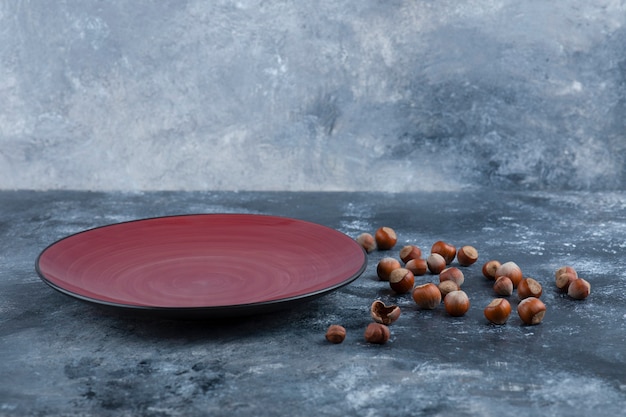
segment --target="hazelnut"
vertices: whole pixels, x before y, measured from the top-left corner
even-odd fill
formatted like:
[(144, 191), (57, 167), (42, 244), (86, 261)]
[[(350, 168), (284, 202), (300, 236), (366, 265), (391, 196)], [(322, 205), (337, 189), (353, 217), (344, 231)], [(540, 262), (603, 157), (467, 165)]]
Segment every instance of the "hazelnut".
[(426, 260), (422, 259), (411, 259), (406, 263), (405, 268), (409, 270), (416, 276), (420, 276), (425, 274), (428, 270), (428, 268)]
[(456, 256), (457, 260), (461, 266), (469, 266), (475, 263), (478, 259), (478, 251), (472, 246), (467, 246), (467, 245), (460, 248), (457, 252)]
[(340, 325), (331, 325), (327, 330), (325, 337), (330, 343), (338, 344), (343, 342), (346, 336), (346, 331), (344, 327)]
[(567, 291), (569, 286), (574, 280), (578, 278), (578, 275), (574, 268), (569, 266), (563, 266), (556, 271), (555, 276), (555, 283), (557, 287), (563, 291)]
[(378, 262), (377, 269), (377, 274), (380, 280), (384, 281), (388, 281), (390, 275), (392, 271), (396, 269), (401, 268), (401, 264), (397, 259), (389, 257), (385, 257)]
[(494, 260), (490, 260), (483, 265), (482, 270), (484, 277), (490, 280), (494, 280), (496, 279), (496, 275), (495, 275), (497, 270), (501, 265), (500, 261)]
[(529, 297), (520, 301), (517, 308), (518, 314), (523, 323), (530, 325), (535, 325), (541, 323), (544, 317), (546, 310), (546, 306), (542, 301), (535, 297)]
[(395, 232), (392, 228), (388, 227), (380, 227), (375, 233), (375, 239), (377, 246), (379, 250), (387, 250), (392, 249), (395, 245), (397, 241), (397, 237)]
[(401, 313), (399, 306), (393, 305), (387, 306), (381, 300), (377, 300), (372, 303), (370, 310), (371, 317), (378, 323), (389, 325), (396, 321), (399, 317)]
[(565, 273), (570, 273), (577, 277), (578, 279), (577, 271), (572, 267), (568, 265), (564, 266), (563, 266), (557, 269), (555, 273), (555, 278), (559, 276), (560, 274)]
[(443, 241), (437, 241), (432, 245), (431, 249), (431, 253), (436, 253), (441, 255), (445, 259), (446, 264), (450, 264), (454, 259), (456, 255), (456, 247), (450, 244)]
[(431, 253), (426, 261), (428, 268), (432, 274), (438, 274), (445, 269), (446, 265), (445, 259), (441, 255), (436, 253)]
[(506, 299), (502, 298), (496, 298), (489, 303), (484, 310), (484, 315), (489, 322), (500, 325), (505, 323), (508, 319), (510, 315), (511, 311), (511, 305)]
[(373, 252), (376, 248), (376, 242), (374, 237), (369, 233), (362, 233), (355, 239), (358, 244), (361, 245), (366, 252), (369, 253)]
[(422, 309), (435, 309), (441, 302), (442, 297), (441, 293), (439, 289), (435, 284), (431, 283), (427, 283), (422, 285), (417, 286), (413, 289), (412, 296), (417, 305)]
[(510, 278), (506, 276), (502, 276), (497, 278), (493, 286), (494, 291), (497, 295), (504, 296), (508, 296), (512, 295), (513, 291), (513, 284)]
[(464, 274), (459, 268), (455, 267), (449, 267), (440, 272), (439, 276), (440, 282), (451, 280), (457, 283), (459, 287), (463, 285), (464, 281)]
[(396, 293), (403, 294), (409, 292), (413, 288), (414, 284), (414, 276), (412, 272), (405, 268), (399, 268), (392, 271), (389, 277), (390, 286)]
[(449, 292), (444, 298), (444, 308), (448, 314), (454, 317), (458, 317), (462, 316), (469, 310), (470, 304), (469, 299), (466, 293), (461, 290)]
[(522, 272), (520, 268), (516, 263), (512, 262), (507, 262), (502, 264), (497, 268), (496, 273), (496, 278), (502, 276), (506, 276), (510, 278), (515, 289), (523, 277)]
[(406, 264), (409, 260), (413, 259), (417, 259), (421, 258), (421, 249), (418, 247), (414, 245), (406, 245), (400, 250), (399, 255), (400, 259)]
[(574, 298), (572, 299), (582, 300), (588, 297), (590, 293), (590, 283), (582, 278), (578, 278), (572, 282), (569, 286), (567, 293), (569, 297)]
[(542, 294), (542, 288), (541, 284), (532, 278), (523, 278), (518, 285), (517, 289), (517, 293), (520, 300), (530, 297), (534, 297), (539, 298)]
[(385, 344), (388, 340), (390, 336), (389, 328), (385, 325), (380, 323), (370, 323), (367, 327), (365, 331), (364, 336), (365, 340), (369, 343), (378, 344)]
[(449, 280), (448, 281), (444, 281), (439, 283), (438, 288), (440, 290), (442, 298), (443, 297), (445, 297), (448, 293), (453, 291), (460, 290), (460, 288), (457, 284), (456, 282)]

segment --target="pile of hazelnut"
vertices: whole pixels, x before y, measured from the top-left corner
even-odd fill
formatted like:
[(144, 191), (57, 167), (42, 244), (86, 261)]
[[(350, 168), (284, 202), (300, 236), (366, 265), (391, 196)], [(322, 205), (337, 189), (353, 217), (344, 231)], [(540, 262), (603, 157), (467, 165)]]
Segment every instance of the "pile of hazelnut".
[[(379, 279), (388, 282), (391, 289), (398, 294), (406, 294), (410, 292), (414, 301), (420, 309), (434, 310), (443, 302), (446, 313), (454, 317), (464, 316), (470, 308), (469, 296), (460, 288), (464, 282), (464, 275), (461, 269), (450, 265), (456, 257), (459, 267), (467, 267), (478, 261), (478, 251), (472, 246), (463, 246), (458, 249), (453, 245), (440, 240), (433, 244), (429, 255), (426, 259), (422, 258), (422, 250), (416, 245), (406, 245), (401, 248), (398, 259), (388, 256), (381, 259), (377, 265), (376, 271)], [(482, 267), (482, 274), (486, 279), (494, 281), (493, 290), (498, 297), (493, 299), (483, 310), (485, 318), (491, 323), (501, 325), (506, 323), (511, 313), (511, 305), (505, 297), (511, 296), (516, 288), (519, 301), (517, 312), (524, 325), (536, 325), (542, 322), (546, 311), (546, 305), (540, 300), (543, 290), (541, 284), (535, 279), (523, 276), (521, 268), (513, 261), (501, 263), (497, 260), (489, 260)], [(375, 300), (370, 307), (370, 314), (374, 322), (368, 325), (363, 336), (368, 343), (383, 344), (387, 342), (390, 336), (389, 326), (398, 319), (401, 313), (400, 307), (393, 305), (385, 305), (381, 300)], [(572, 266), (563, 266), (556, 271), (555, 276), (556, 287), (573, 299), (582, 300), (590, 295), (590, 283), (579, 276)], [(396, 232), (390, 227), (380, 227), (373, 236), (364, 232), (355, 239), (368, 254), (375, 250), (389, 250), (395, 247), (397, 240)], [(342, 343), (346, 336), (346, 331), (344, 327), (334, 324), (329, 327), (325, 338), (332, 343)], [(428, 272), (439, 277), (439, 284), (431, 282), (415, 286), (415, 276), (424, 275)]]

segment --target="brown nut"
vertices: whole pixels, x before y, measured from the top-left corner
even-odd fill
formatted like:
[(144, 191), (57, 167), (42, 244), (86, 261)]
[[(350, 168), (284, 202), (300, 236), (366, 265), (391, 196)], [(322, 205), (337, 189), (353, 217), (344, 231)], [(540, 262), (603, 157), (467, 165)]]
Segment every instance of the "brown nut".
[(490, 260), (484, 264), (482, 268), (482, 272), (484, 277), (490, 280), (494, 280), (496, 279), (496, 275), (495, 275), (497, 270), (501, 265), (500, 261), (494, 260)]
[(409, 260), (414, 259), (420, 259), (422, 253), (420, 248), (414, 245), (406, 245), (400, 250), (399, 255), (400, 259), (406, 264)]
[(520, 301), (517, 308), (518, 314), (523, 323), (530, 325), (535, 325), (541, 323), (545, 315), (546, 310), (546, 306), (542, 301), (537, 298), (533, 297), (529, 297)]
[(381, 300), (376, 300), (371, 304), (370, 312), (372, 319), (378, 323), (389, 325), (396, 321), (399, 317), (401, 313), (401, 309), (395, 305), (386, 306)]
[(422, 259), (411, 259), (406, 263), (405, 268), (409, 270), (416, 276), (420, 276), (425, 274), (428, 270), (428, 268), (426, 260)]
[(510, 278), (506, 276), (502, 276), (497, 278), (493, 286), (494, 291), (497, 295), (504, 296), (508, 296), (512, 295), (513, 291), (513, 284)]
[(502, 276), (506, 276), (510, 278), (515, 289), (523, 277), (521, 269), (516, 263), (510, 261), (500, 265), (496, 271), (496, 278)]
[(438, 274), (446, 268), (446, 264), (445, 260), (442, 255), (435, 253), (431, 253), (426, 261), (428, 268), (432, 274)]
[(478, 259), (478, 251), (472, 246), (467, 245), (460, 248), (457, 252), (456, 256), (457, 260), (461, 266), (469, 266), (475, 263)]
[(508, 319), (510, 315), (511, 311), (511, 305), (506, 299), (502, 298), (496, 298), (489, 303), (484, 310), (484, 315), (491, 323), (500, 325), (505, 323)]
[(532, 278), (523, 278), (518, 285), (517, 289), (517, 293), (520, 300), (530, 297), (540, 298), (542, 294), (542, 288), (541, 284)]
[(431, 253), (436, 253), (441, 255), (444, 259), (447, 265), (451, 263), (454, 259), (456, 255), (456, 247), (450, 244), (443, 241), (437, 241), (432, 245), (431, 249)]
[(391, 288), (396, 292), (400, 294), (408, 293), (412, 289), (414, 285), (414, 277), (413, 273), (409, 270), (405, 268), (399, 268), (392, 271), (389, 277), (389, 283)]
[(470, 304), (469, 299), (466, 293), (461, 290), (449, 292), (444, 298), (444, 308), (448, 314), (454, 317), (458, 317), (462, 316), (469, 310)]
[(459, 268), (455, 267), (449, 267), (440, 272), (439, 278), (440, 282), (442, 282), (450, 280), (456, 282), (459, 287), (463, 285), (464, 281), (464, 274)]
[(390, 275), (392, 271), (396, 269), (401, 268), (401, 264), (397, 259), (389, 257), (385, 257), (378, 262), (377, 269), (377, 274), (380, 280), (384, 281), (388, 281)]
[(367, 253), (371, 253), (372, 252), (377, 248), (375, 238), (369, 233), (362, 233), (355, 239), (358, 244), (363, 247), (363, 248)]
[(389, 328), (385, 325), (380, 323), (370, 323), (367, 327), (365, 331), (364, 336), (365, 340), (369, 343), (378, 344), (385, 344), (389, 340), (390, 334)]
[(567, 291), (569, 286), (574, 280), (578, 278), (577, 271), (573, 267), (569, 266), (564, 266), (556, 270), (555, 277), (555, 283), (557, 287), (563, 291)]
[(340, 325), (331, 325), (327, 330), (325, 337), (330, 343), (338, 344), (343, 342), (346, 336), (346, 331), (344, 327)]
[(388, 227), (380, 227), (375, 233), (375, 239), (377, 246), (379, 250), (387, 250), (392, 249), (395, 245), (397, 241), (397, 237), (395, 232), (392, 228)]
[(415, 287), (412, 292), (412, 297), (418, 306), (422, 309), (434, 309), (441, 303), (442, 297), (441, 293), (439, 289), (435, 284), (431, 283), (427, 283)]
[(453, 291), (460, 290), (460, 287), (453, 281), (449, 280), (447, 281), (443, 281), (438, 284), (438, 288), (440, 291), (442, 298), (446, 296), (448, 293)]
[(567, 293), (569, 297), (578, 300), (582, 300), (588, 297), (590, 293), (590, 283), (582, 278), (578, 278), (572, 282), (569, 286)]

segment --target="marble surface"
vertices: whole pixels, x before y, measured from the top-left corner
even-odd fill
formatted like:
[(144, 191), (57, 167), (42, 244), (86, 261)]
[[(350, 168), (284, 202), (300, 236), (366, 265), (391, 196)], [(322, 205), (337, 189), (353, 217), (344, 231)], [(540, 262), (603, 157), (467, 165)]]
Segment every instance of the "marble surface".
[(108, 0), (69, 0), (56, 2), (0, 0), (0, 189), (167, 190), (417, 191), (422, 190), (456, 190), (475, 185), (512, 189), (616, 190), (626, 184), (626, 4), (617, 0), (571, 0), (563, 2), (500, 0), (400, 0), (300, 1)]
[[(0, 191), (0, 416), (44, 415), (49, 416), (192, 416), (209, 415), (272, 416), (348, 415), (501, 416), (561, 416), (620, 415), (626, 406), (626, 235), (626, 195), (622, 192), (585, 193), (485, 192), (435, 193), (402, 193), (168, 192), (140, 193)], [(170, 214), (236, 212), (282, 215), (317, 222), (352, 236), (385, 225), (395, 228), (400, 239), (395, 249), (370, 253), (367, 269), (357, 281), (331, 294), (289, 310), (266, 315), (214, 321), (192, 321), (126, 316), (102, 310), (54, 291), (39, 279), (33, 266), (37, 256), (47, 245), (69, 234), (113, 222)], [(446, 315), (443, 308), (420, 312), (408, 295), (396, 295), (376, 277), (376, 264), (383, 256), (397, 256), (400, 244), (416, 244), (428, 253), (431, 244), (440, 238), (457, 245), (472, 244), (480, 251), (479, 263), (464, 268), (466, 281), (463, 287), (472, 301), (469, 313), (457, 319)], [(515, 313), (504, 326), (488, 325), (481, 311), (493, 296), (489, 282), (481, 276), (480, 265), (488, 259), (517, 262), (525, 273), (543, 283), (547, 315), (538, 326), (523, 326)], [(365, 343), (362, 333), (370, 320), (368, 308), (375, 298), (401, 306), (402, 317), (392, 325), (390, 342), (381, 346)], [(554, 289), (554, 270), (568, 263), (592, 284), (592, 295), (585, 301), (573, 301)], [(323, 339), (327, 326), (342, 323), (349, 333), (343, 344), (333, 346)], [(436, 275), (418, 276), (418, 282), (437, 281)]]

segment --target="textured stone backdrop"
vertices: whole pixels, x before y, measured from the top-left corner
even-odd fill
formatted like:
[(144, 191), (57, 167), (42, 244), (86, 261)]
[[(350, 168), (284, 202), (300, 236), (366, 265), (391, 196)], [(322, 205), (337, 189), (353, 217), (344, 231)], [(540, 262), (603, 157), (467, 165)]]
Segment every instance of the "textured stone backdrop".
[(518, 189), (624, 189), (626, 171), (626, 4), (615, 0), (532, 1), (492, 0), (287, 1), (117, 0), (0, 0), (0, 188), (51, 188), (140, 190), (161, 189), (366, 190), (406, 191), (487, 186)]

